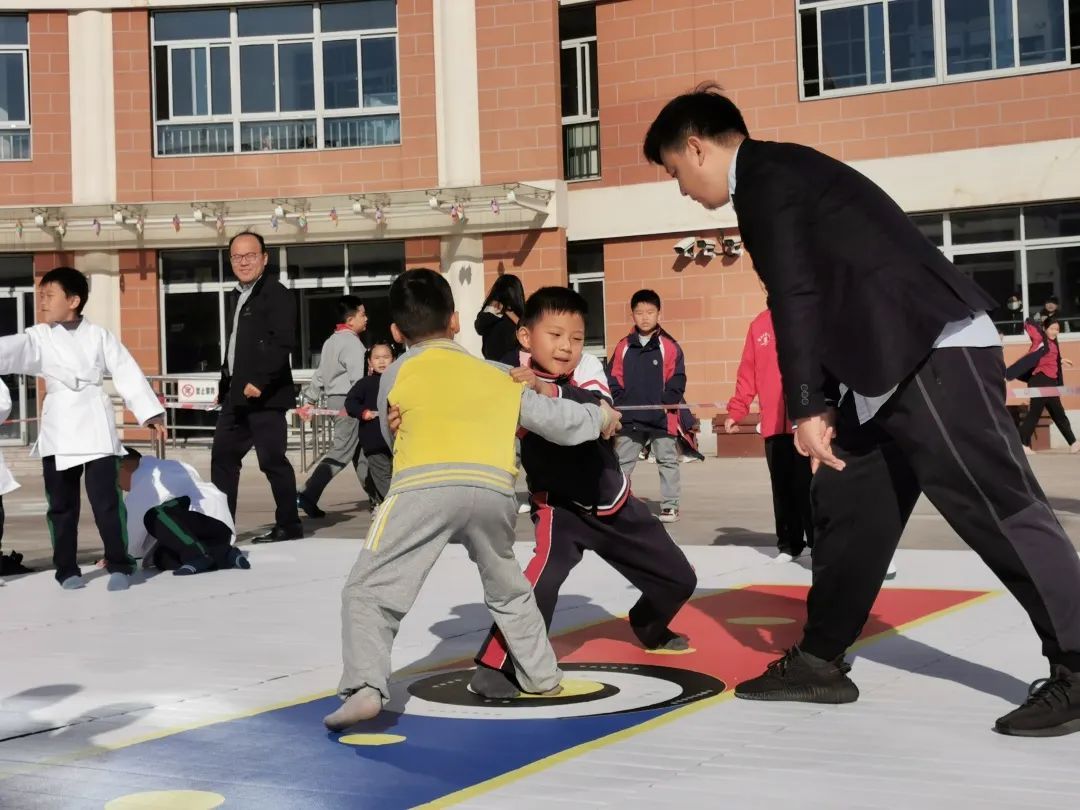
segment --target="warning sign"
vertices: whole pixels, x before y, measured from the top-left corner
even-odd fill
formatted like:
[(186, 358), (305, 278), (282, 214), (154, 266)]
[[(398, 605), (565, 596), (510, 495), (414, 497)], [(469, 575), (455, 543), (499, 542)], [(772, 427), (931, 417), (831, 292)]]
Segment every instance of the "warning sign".
[(217, 398), (218, 388), (218, 381), (205, 379), (179, 379), (177, 385), (177, 398), (179, 402), (193, 404), (214, 404)]

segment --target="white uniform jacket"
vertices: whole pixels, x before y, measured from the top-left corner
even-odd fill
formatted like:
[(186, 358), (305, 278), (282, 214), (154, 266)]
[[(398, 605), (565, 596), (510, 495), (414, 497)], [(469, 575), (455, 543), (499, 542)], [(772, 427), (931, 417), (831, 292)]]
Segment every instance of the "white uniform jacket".
[(165, 412), (138, 365), (129, 352), (112, 333), (84, 318), (74, 330), (61, 325), (39, 324), (28, 328), (21, 334), (0, 338), (0, 373), (18, 373), (45, 377), (46, 389), (38, 439), (31, 454), (38, 457), (55, 456), (56, 470), (64, 470), (102, 457), (123, 455), (112, 404), (102, 385), (104, 375), (110, 374), (117, 390), (140, 424)]

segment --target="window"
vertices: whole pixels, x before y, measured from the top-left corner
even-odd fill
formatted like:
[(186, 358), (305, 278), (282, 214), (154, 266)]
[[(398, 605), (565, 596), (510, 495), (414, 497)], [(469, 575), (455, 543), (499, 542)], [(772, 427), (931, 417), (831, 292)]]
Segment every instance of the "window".
[[(293, 368), (311, 369), (317, 366), (323, 341), (331, 334), (336, 323), (336, 300), (347, 292), (364, 300), (369, 317), (368, 336), (389, 336), (388, 288), (394, 277), (405, 269), (404, 242), (359, 242), (351, 243), (268, 246), (270, 260), (266, 271), (293, 290), (297, 305), (298, 353), (293, 358)], [(197, 250), (161, 251), (160, 262), (163, 301), (161, 331), (165, 373), (174, 374), (220, 372), (233, 313), (229, 293), (236, 285), (225, 250)]]
[(569, 287), (581, 294), (588, 304), (588, 313), (586, 319), (585, 349), (604, 355), (606, 344), (604, 282), (604, 263), (603, 244), (599, 242), (568, 243), (567, 252)]
[[(1050, 297), (1057, 297), (1063, 331), (1080, 332), (1080, 199), (1019, 207), (1005, 207), (920, 215), (911, 217), (921, 231), (948, 256), (962, 272), (972, 278), (1000, 304), (990, 315), (1006, 336), (1023, 335), (1024, 318), (1038, 313)], [(1022, 308), (1015, 310), (1008, 309), (1008, 301), (1013, 295), (1022, 299)]]
[(591, 4), (559, 8), (560, 48), (561, 103), (564, 143), (564, 175), (566, 180), (576, 180), (600, 177), (598, 82), (597, 49), (595, 7)]
[(5, 15), (0, 15), (0, 160), (29, 160), (31, 156), (30, 131), (28, 52), (28, 17), (24, 15)]
[(391, 145), (400, 143), (400, 112), (398, 88), (396, 0), (352, 0), (341, 2), (156, 12), (152, 19), (156, 146), (158, 156)]
[(1080, 0), (799, 0), (799, 31), (802, 96), (806, 98), (890, 88), (911, 83), (936, 83), (951, 79), (980, 77), (1000, 72), (1013, 73), (1080, 64)]

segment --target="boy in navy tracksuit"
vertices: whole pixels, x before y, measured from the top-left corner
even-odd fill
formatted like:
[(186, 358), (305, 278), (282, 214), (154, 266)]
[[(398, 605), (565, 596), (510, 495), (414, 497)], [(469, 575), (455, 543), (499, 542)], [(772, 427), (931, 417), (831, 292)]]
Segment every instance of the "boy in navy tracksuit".
[[(561, 585), (588, 548), (596, 552), (643, 593), (628, 615), (632, 630), (645, 647), (654, 650), (689, 651), (688, 639), (671, 631), (669, 624), (696, 588), (696, 576), (686, 557), (645, 505), (632, 495), (610, 440), (597, 440), (571, 447), (559, 446), (528, 432), (521, 437), (521, 459), (531, 496), (536, 545), (534, 556), (524, 571), (549, 630)], [(528, 367), (512, 369), (514, 379), (527, 382), (539, 393), (593, 404), (611, 397), (601, 360), (583, 353), (586, 303), (577, 292), (557, 286), (539, 290), (528, 299), (517, 337), (531, 356)], [(490, 698), (513, 698), (519, 692), (503, 639), (494, 627), (476, 658), (478, 666), (471, 685), (472, 691)]]
[(368, 375), (356, 382), (347, 395), (344, 405), (345, 413), (359, 421), (359, 442), (367, 461), (368, 469), (364, 484), (373, 513), (385, 499), (392, 479), (392, 456), (381, 430), (378, 417), (377, 398), (381, 377), (394, 359), (393, 346), (387, 341), (375, 341), (368, 352)]
[[(634, 330), (616, 345), (609, 363), (609, 377), (616, 407), (660, 404), (673, 405), (684, 403), (686, 380), (684, 357), (680, 346), (659, 324), (661, 302), (658, 293), (644, 288), (633, 295), (630, 304), (635, 325)], [(623, 472), (629, 479), (646, 442), (659, 468), (661, 496), (661, 522), (678, 521), (680, 492), (679, 443), (683, 441), (691, 454), (699, 456), (689, 429), (694, 420), (687, 409), (628, 411), (622, 421), (623, 427), (617, 442), (617, 452)]]

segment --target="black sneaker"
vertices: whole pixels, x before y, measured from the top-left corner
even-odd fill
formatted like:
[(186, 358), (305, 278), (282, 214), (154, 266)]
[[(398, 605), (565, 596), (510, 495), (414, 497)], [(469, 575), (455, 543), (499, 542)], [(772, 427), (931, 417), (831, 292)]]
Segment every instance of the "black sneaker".
[(997, 733), (1014, 736), (1039, 737), (1061, 736), (1080, 731), (1080, 673), (1075, 673), (1061, 665), (1053, 666), (1050, 678), (1037, 680), (1031, 684), (1027, 701), (1021, 706), (997, 720), (994, 729)]
[(846, 676), (851, 667), (840, 657), (832, 661), (812, 664), (795, 645), (779, 659), (770, 663), (762, 675), (738, 685), (735, 690), (736, 697), (753, 700), (786, 701), (835, 704), (854, 703), (859, 697), (858, 687)]
[(318, 507), (317, 503), (304, 494), (298, 494), (296, 502), (299, 509), (303, 510), (310, 518), (317, 519), (325, 517), (325, 511)]

